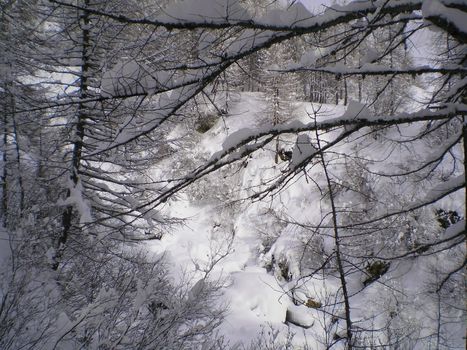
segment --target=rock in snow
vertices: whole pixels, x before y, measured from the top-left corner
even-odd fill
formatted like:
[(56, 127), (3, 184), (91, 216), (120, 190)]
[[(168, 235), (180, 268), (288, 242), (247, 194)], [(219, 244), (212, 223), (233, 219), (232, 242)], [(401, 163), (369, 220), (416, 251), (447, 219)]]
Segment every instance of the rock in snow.
[(298, 306), (293, 304), (288, 307), (286, 314), (286, 323), (288, 323), (307, 329), (314, 325), (314, 317), (309, 309), (305, 306), (301, 305)]

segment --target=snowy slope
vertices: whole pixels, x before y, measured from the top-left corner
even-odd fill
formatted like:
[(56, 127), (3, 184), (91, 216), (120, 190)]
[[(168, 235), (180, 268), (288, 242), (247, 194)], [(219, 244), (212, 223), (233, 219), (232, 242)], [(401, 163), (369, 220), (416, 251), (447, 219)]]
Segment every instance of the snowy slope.
[[(293, 308), (299, 318), (311, 325), (320, 317), (317, 311), (304, 306), (295, 306), (287, 294), (288, 283), (280, 276), (266, 268), (275, 252), (279, 256), (285, 251), (296, 254), (292, 247), (301, 245), (300, 237), (290, 228), (290, 235), (285, 234), (271, 247), (265, 247), (265, 234), (279, 237), (286, 225), (279, 225), (273, 212), (280, 212), (283, 206), (289, 207), (288, 213), (298, 219), (314, 214), (320, 216), (319, 210), (311, 205), (313, 198), (302, 198), (300, 184), (289, 188), (272, 201), (255, 202), (239, 201), (226, 208), (221, 202), (189, 201), (188, 196), (183, 195), (170, 203), (170, 214), (187, 219), (184, 225), (157, 241), (150, 242), (151, 250), (158, 253), (165, 252), (171, 261), (174, 273), (193, 276), (193, 283), (202, 278), (213, 262), (219, 260), (210, 273), (210, 278), (220, 280), (224, 287), (224, 302), (230, 305), (228, 314), (220, 330), (233, 344), (238, 341), (247, 342), (256, 338), (270, 326), (281, 332), (276, 341), (285, 340), (289, 326), (295, 335), (295, 342), (303, 343), (302, 328), (285, 324), (287, 309)], [(267, 106), (261, 93), (244, 93), (234, 98), (227, 115), (210, 130), (202, 135), (195, 153), (210, 155), (222, 149), (222, 143), (227, 136), (240, 129), (247, 128), (255, 129), (262, 125), (269, 124)], [(253, 185), (266, 182), (278, 175), (287, 166), (287, 162), (274, 163), (275, 153), (274, 144), (258, 152), (233, 175), (216, 181), (225, 182), (225, 187), (233, 187), (231, 200), (246, 198), (254, 192)], [(291, 115), (304, 122), (309, 121), (310, 105), (305, 103), (297, 103)], [(324, 287), (322, 281), (314, 280), (300, 287), (318, 296)], [(323, 106), (327, 117), (336, 117), (344, 112), (343, 106)], [(291, 150), (295, 141), (295, 136), (281, 138), (281, 146)], [(309, 330), (307, 338), (309, 345), (316, 346)], [(307, 298), (302, 294), (302, 303)]]
[[(319, 269), (334, 252), (335, 246), (331, 229), (316, 231), (300, 224), (314, 224), (329, 220), (329, 203), (326, 199), (326, 185), (319, 162), (308, 167), (306, 173), (298, 174), (278, 192), (259, 201), (252, 201), (247, 198), (265, 187), (302, 157), (295, 154), (301, 143), (313, 148), (314, 136), (301, 135), (280, 136), (279, 147), (292, 152), (292, 160), (276, 162), (276, 141), (254, 153), (251, 157), (209, 176), (168, 203), (166, 209), (170, 215), (186, 219), (185, 223), (164, 236), (160, 241), (150, 241), (150, 250), (157, 253), (165, 253), (171, 263), (174, 278), (190, 278), (195, 289), (199, 280), (207, 278), (222, 285), (223, 297), (219, 304), (229, 306), (229, 311), (219, 330), (233, 345), (240, 342), (246, 344), (260, 337), (273, 344), (285, 344), (293, 334), (292, 342), (298, 348), (306, 344), (313, 349), (324, 349), (326, 343), (335, 342), (333, 349), (340, 349), (339, 336), (345, 335), (343, 306), (339, 301), (340, 285), (339, 276), (332, 262), (323, 272)], [(424, 282), (430, 279), (429, 266), (440, 264), (433, 256), (409, 260), (400, 260), (388, 265), (387, 272), (375, 282), (368, 285), (364, 282), (367, 277), (364, 264), (355, 269), (349, 268), (347, 280), (352, 306), (352, 317), (360, 327), (368, 329), (382, 329), (390, 323), (394, 328), (410, 332), (418, 339), (432, 335), (437, 310), (433, 301), (426, 298)], [(212, 154), (225, 148), (225, 139), (237, 131), (247, 132), (271, 123), (269, 110), (264, 94), (251, 92), (235, 95), (229, 102), (228, 114), (224, 116), (208, 131), (198, 135), (198, 141), (193, 143), (187, 159), (208, 160)], [(345, 154), (354, 154), (356, 143), (366, 159), (373, 159), (372, 170), (382, 172), (396, 170), (387, 168), (393, 157), (395, 164), (406, 158), (408, 163), (417, 153), (417, 144), (413, 150), (393, 150), (391, 143), (384, 140), (400, 136), (389, 131), (381, 136), (380, 142), (366, 142), (357, 135), (356, 140), (334, 148), (332, 172), (337, 185), (346, 188), (351, 176), (361, 179), (361, 174), (349, 172)], [(288, 121), (310, 122), (313, 112), (320, 108), (318, 120), (338, 117), (359, 108), (359, 104), (352, 104), (348, 107), (294, 102)], [(415, 200), (412, 188), (402, 183), (396, 186), (389, 180), (377, 184), (387, 188), (387, 200), (402, 204)], [(369, 241), (364, 239), (354, 247), (349, 247), (349, 255), (359, 244), (377, 247), (383, 243), (385, 251), (391, 252), (403, 243), (403, 231), (394, 231), (394, 237), (380, 237), (376, 232)], [(365, 199), (352, 191), (340, 191), (338, 197), (343, 209), (365, 210)], [(405, 129), (406, 138), (418, 132), (412, 125)], [(460, 210), (453, 205), (456, 200), (444, 200), (446, 208)], [(336, 131), (331, 131), (320, 136), (322, 143)], [(427, 221), (424, 225), (429, 230), (437, 224)], [(179, 130), (172, 135), (175, 139), (183, 131)], [(452, 333), (460, 332), (453, 326)], [(424, 344), (420, 343), (418, 348), (423, 349)], [(460, 314), (451, 317), (464, 317)]]

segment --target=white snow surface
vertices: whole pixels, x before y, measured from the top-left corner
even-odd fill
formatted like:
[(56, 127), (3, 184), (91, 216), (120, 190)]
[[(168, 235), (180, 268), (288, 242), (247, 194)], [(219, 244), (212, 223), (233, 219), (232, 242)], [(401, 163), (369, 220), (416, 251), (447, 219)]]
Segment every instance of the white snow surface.
[[(165, 252), (173, 267), (172, 271), (175, 278), (191, 276), (194, 290), (212, 261), (226, 251), (231, 252), (218, 262), (210, 273), (210, 278), (221, 281), (224, 286), (224, 299), (219, 302), (229, 304), (229, 312), (219, 331), (232, 343), (241, 342), (247, 343), (257, 337), (261, 331), (271, 325), (280, 330), (280, 337), (285, 338), (288, 328), (297, 334), (294, 339), (301, 344), (304, 340), (301, 327), (285, 324), (287, 308), (293, 308), (295, 317), (310, 325), (314, 323), (316, 312), (303, 305), (299, 306), (293, 305), (286, 293), (290, 286), (279, 276), (267, 271), (264, 264), (274, 253), (278, 258), (284, 254), (294, 255), (299, 254), (289, 249), (291, 245), (299, 246), (300, 242), (293, 229), (289, 228), (289, 234), (284, 233), (269, 252), (267, 256), (261, 254), (263, 249), (259, 230), (280, 230), (269, 215), (267, 204), (243, 204), (238, 212), (225, 214), (219, 208), (219, 203), (191, 202), (183, 195), (176, 200), (169, 201), (167, 209), (174, 216), (187, 218), (186, 224), (163, 237), (161, 241), (150, 241), (150, 249), (157, 254)], [(219, 151), (226, 150), (259, 128), (270, 124), (267, 115), (267, 106), (261, 93), (243, 93), (234, 98), (229, 110), (229, 115), (219, 122), (201, 138), (196, 152), (212, 155)], [(254, 155), (250, 165), (240, 171), (237, 175), (243, 189), (238, 195), (243, 198), (252, 193), (249, 185), (278, 174), (287, 167), (286, 162), (273, 167), (275, 153), (272, 146)], [(311, 205), (308, 202), (319, 198), (300, 198), (300, 190), (294, 187), (283, 195), (282, 199), (292, 210), (297, 219), (301, 219), (304, 214), (303, 209)], [(307, 135), (283, 137), (285, 148), (292, 149), (296, 143), (303, 155), (293, 155), (297, 161), (315, 150)], [(297, 122), (305, 123), (311, 121), (306, 111), (311, 112), (309, 104), (297, 104)], [(338, 117), (345, 110), (340, 106), (324, 106), (328, 116)], [(322, 290), (322, 282), (312, 281), (300, 290)], [(300, 266), (291, 267), (292, 273), (297, 274)], [(306, 292), (302, 292), (301, 302), (306, 302)], [(310, 345), (316, 345), (312, 339), (307, 339)]]
[(246, 20), (250, 19), (248, 12), (240, 3), (238, 0), (186, 0), (184, 1), (174, 1), (165, 9), (164, 14), (161, 19), (169, 22), (172, 21), (200, 21), (213, 22), (233, 20)]
[[(219, 330), (232, 344), (241, 343), (247, 344), (270, 326), (279, 331), (279, 338), (285, 340), (289, 331), (295, 334), (293, 343), (299, 346), (306, 342), (311, 349), (324, 349), (321, 342), (324, 335), (320, 325), (331, 322), (323, 311), (305, 306), (309, 299), (325, 304), (332, 301), (340, 286), (337, 276), (331, 274), (324, 279), (315, 277), (301, 280), (299, 286), (293, 278), (308, 273), (320, 265), (319, 261), (335, 250), (331, 230), (324, 235), (321, 241), (323, 256), (312, 256), (309, 261), (301, 255), (304, 242), (310, 243), (310, 233), (293, 225), (280, 225), (274, 216), (286, 208), (290, 220), (298, 222), (318, 222), (329, 210), (318, 191), (308, 191), (315, 182), (326, 188), (321, 173), (313, 167), (307, 169), (307, 177), (298, 175), (293, 184), (278, 193), (274, 199), (255, 203), (248, 201), (233, 202), (232, 206), (223, 206), (223, 202), (212, 200), (212, 191), (237, 184), (229, 193), (230, 199), (243, 199), (259, 190), (261, 186), (289, 169), (290, 163), (297, 164), (315, 151), (313, 133), (281, 136), (280, 143), (286, 150), (292, 151), (292, 161), (275, 164), (275, 142), (269, 144), (239, 165), (228, 179), (219, 174), (210, 177), (202, 199), (193, 201), (187, 193), (168, 201), (165, 209), (173, 216), (186, 218), (186, 223), (158, 240), (148, 242), (149, 249), (156, 254), (164, 253), (171, 264), (173, 279), (181, 279), (190, 276), (192, 281), (191, 294), (195, 295), (208, 272), (208, 278), (222, 284), (223, 296), (218, 305), (229, 305), (229, 311)], [(204, 154), (206, 160), (213, 160), (218, 152), (225, 151), (263, 127), (270, 125), (264, 96), (260, 93), (241, 93), (231, 98), (227, 116), (222, 117), (213, 128), (202, 135), (192, 154)], [(409, 290), (414, 299), (412, 307), (414, 318), (423, 317), (425, 299), (419, 297), (421, 281), (429, 275), (419, 260), (395, 263), (381, 279), (362, 290), (362, 282), (357, 277), (349, 281), (350, 294), (358, 292), (352, 299), (352, 317), (364, 319), (373, 313), (377, 314), (384, 294), (403, 287)], [(322, 105), (317, 122), (338, 118), (370, 118), (368, 109), (363, 105), (353, 101), (347, 107)], [(310, 123), (312, 113), (319, 106), (296, 102), (290, 119), (284, 123)], [(291, 281), (279, 271), (270, 269), (271, 264), (282, 260), (289, 261), (288, 271)], [(376, 150), (369, 148), (367, 153), (390, 160), (384, 148)], [(377, 315), (371, 326), (375, 328), (382, 327), (387, 320)], [(304, 328), (285, 322), (288, 309), (294, 320), (302, 323)], [(269, 247), (263, 238), (265, 234), (277, 238)], [(349, 205), (357, 199), (346, 193), (342, 198), (348, 199)], [(457, 186), (465, 178), (458, 178), (448, 186)], [(334, 331), (345, 332), (339, 321)], [(294, 305), (289, 295), (292, 289), (296, 300)], [(175, 137), (181, 130), (176, 129), (170, 136)], [(326, 134), (321, 140), (326, 143)], [(400, 284), (394, 285), (394, 278)], [(384, 171), (375, 167), (374, 171)]]
[(316, 152), (316, 149), (312, 143), (310, 137), (306, 134), (300, 134), (297, 138), (293, 149), (291, 162), (291, 166), (294, 167), (298, 166), (301, 163), (307, 158)]
[(445, 6), (438, 0), (424, 0), (422, 7), (422, 13), (424, 17), (429, 19), (435, 17), (439, 18), (453, 26), (462, 34), (467, 34), (467, 22), (465, 16), (465, 12), (457, 9)]

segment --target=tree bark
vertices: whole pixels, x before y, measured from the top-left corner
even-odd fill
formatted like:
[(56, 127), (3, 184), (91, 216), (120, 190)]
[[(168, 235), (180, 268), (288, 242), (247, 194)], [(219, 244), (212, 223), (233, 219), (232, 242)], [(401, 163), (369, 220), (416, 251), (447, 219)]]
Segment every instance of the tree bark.
[[(343, 294), (345, 314), (346, 324), (346, 329), (347, 349), (352, 350), (352, 326), (349, 296), (343, 263), (341, 254), (340, 237), (338, 228), (337, 215), (335, 204), (333, 191), (330, 177), (323, 152), (321, 152), (321, 160), (326, 181), (329, 193), (332, 215), (332, 222), (334, 237), (336, 260), (338, 272)], [(321, 150), (321, 147), (318, 133), (316, 130), (316, 136), (318, 149)]]
[[(89, 27), (90, 23), (88, 11), (82, 10), (81, 20), (83, 24), (79, 27), (82, 28), (81, 58), (82, 60), (79, 90), (81, 102), (78, 105), (76, 129), (71, 162), (71, 172), (70, 179), (73, 187), (79, 183), (79, 175), (82, 156), (83, 144), (85, 132), (85, 125), (87, 117), (86, 106), (84, 101), (88, 96), (88, 77), (90, 62), (89, 52), (90, 44), (90, 34)], [(52, 267), (54, 270), (58, 269), (60, 262), (63, 250), (67, 242), (73, 222), (74, 210), (72, 205), (68, 205), (62, 215), (62, 232), (57, 241), (56, 248), (56, 253)], [(84, 8), (89, 7), (89, 0), (84, 0)], [(71, 189), (67, 190), (66, 198), (71, 197)]]

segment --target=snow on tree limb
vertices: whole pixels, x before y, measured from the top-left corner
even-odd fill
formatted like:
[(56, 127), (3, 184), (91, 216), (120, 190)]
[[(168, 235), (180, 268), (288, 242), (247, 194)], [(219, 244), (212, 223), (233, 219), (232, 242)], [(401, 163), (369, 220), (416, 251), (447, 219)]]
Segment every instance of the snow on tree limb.
[[(176, 12), (164, 15), (160, 18), (133, 18), (122, 15), (94, 9), (85, 9), (93, 14), (107, 17), (118, 22), (133, 24), (145, 24), (165, 28), (169, 30), (178, 29), (192, 29), (196, 28), (219, 29), (234, 27), (285, 32), (294, 32), (298, 35), (315, 32), (321, 30), (375, 13), (379, 15), (394, 14), (411, 11), (420, 10), (423, 0), (409, 0), (394, 2), (389, 2), (384, 0), (372, 1), (355, 1), (343, 6), (330, 6), (323, 14), (302, 18), (293, 16), (294, 6), (282, 11), (284, 18), (292, 18), (292, 23), (288, 20), (284, 23), (277, 24), (277, 16), (265, 20), (245, 19), (245, 13), (238, 9), (238, 1), (224, 0), (224, 5), (222, 3), (214, 2), (217, 7), (211, 15), (205, 16), (200, 12), (189, 13), (184, 15), (184, 10), (180, 15)], [(60, 5), (80, 9), (84, 9), (83, 7), (67, 2), (52, 0), (50, 2)], [(234, 4), (236, 6), (224, 6), (228, 3)], [(189, 5), (195, 4), (196, 0), (192, 0)]]
[(452, 65), (444, 67), (418, 66), (403, 68), (391, 68), (384, 65), (372, 64), (366, 64), (360, 68), (349, 68), (335, 65), (312, 68), (313, 67), (299, 67), (283, 70), (277, 70), (280, 72), (322, 72), (334, 74), (340, 76), (346, 76), (361, 75), (366, 76), (409, 75), (420, 75), (429, 73), (450, 74), (467, 74), (467, 67), (460, 65)]
[[(444, 29), (461, 43), (467, 43), (467, 27), (465, 19), (467, 14), (465, 7), (462, 9), (452, 8), (444, 5), (442, 1), (438, 0), (425, 0), (421, 8), (424, 18), (435, 24), (435, 25)], [(458, 3), (447, 1), (446, 5), (451, 4), (455, 5)]]

